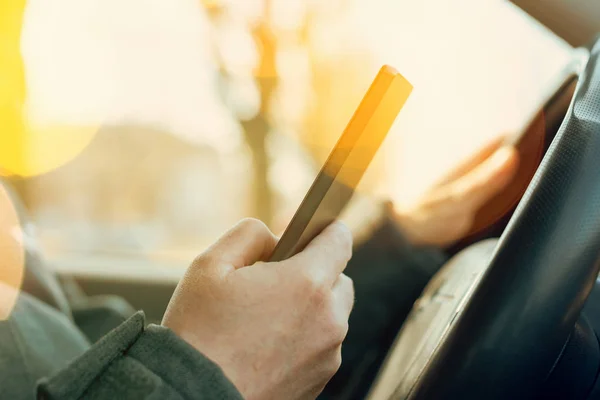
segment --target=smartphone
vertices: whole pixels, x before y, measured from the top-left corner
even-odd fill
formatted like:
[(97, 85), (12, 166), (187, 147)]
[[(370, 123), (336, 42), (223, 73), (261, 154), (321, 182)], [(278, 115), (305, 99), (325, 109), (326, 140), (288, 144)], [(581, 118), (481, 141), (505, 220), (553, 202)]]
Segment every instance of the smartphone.
[(355, 189), (411, 93), (413, 88), (409, 82), (391, 66), (385, 65), (380, 70), (317, 176), (304, 198), (269, 259), (271, 262), (281, 261), (291, 257), (304, 249), (306, 245), (326, 227), (338, 218), (352, 197)]
[(545, 91), (533, 102), (528, 112), (528, 116), (513, 134), (506, 138), (504, 145), (514, 146), (519, 154), (519, 163), (517, 171), (509, 184), (500, 192), (486, 202), (478, 209), (470, 230), (450, 251), (452, 253), (471, 244), (489, 237), (497, 237), (505, 227), (507, 217), (514, 210), (526, 191), (546, 152), (566, 115), (581, 74), (586, 65), (590, 55), (589, 50), (581, 48), (574, 51), (572, 59), (553, 79), (546, 87)]
[[(573, 93), (578, 79), (586, 65), (590, 55), (589, 50), (583, 48), (579, 48), (574, 51), (572, 60), (555, 76), (541, 96), (529, 116), (517, 130), (515, 134), (507, 137), (505, 144), (516, 146), (530, 130), (543, 113), (544, 118), (550, 120), (556, 110), (563, 110), (565, 98), (569, 103), (571, 98), (566, 96)], [(555, 106), (560, 105), (560, 107)]]

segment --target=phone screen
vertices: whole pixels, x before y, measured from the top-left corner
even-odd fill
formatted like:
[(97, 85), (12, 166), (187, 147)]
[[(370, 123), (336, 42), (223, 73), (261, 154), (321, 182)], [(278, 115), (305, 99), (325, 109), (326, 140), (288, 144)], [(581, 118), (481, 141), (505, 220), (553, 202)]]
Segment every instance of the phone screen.
[(412, 92), (412, 85), (392, 67), (386, 65), (381, 68), (340, 138), (309, 190), (282, 236), (269, 260), (274, 262), (284, 260), (301, 251), (310, 241), (339, 216), (352, 197), (355, 189), (385, 138), (397, 116)]

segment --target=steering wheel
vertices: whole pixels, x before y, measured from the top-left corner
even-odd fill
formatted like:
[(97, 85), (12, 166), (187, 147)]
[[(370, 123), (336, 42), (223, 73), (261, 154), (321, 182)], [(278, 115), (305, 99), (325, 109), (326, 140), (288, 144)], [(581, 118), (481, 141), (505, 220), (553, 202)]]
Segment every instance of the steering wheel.
[[(403, 399), (484, 399), (488, 400), (536, 398), (564, 390), (566, 398), (590, 398), (600, 367), (600, 349), (595, 333), (581, 312), (585, 302), (596, 281), (600, 267), (600, 40), (591, 48), (589, 60), (579, 79), (565, 117), (528, 188), (499, 239), (481, 241), (457, 253), (429, 284), (406, 321), (368, 397), (372, 400)], [(585, 372), (572, 379), (587, 379), (585, 383), (562, 379), (573, 365), (585, 364)], [(553, 377), (561, 381), (561, 385), (551, 383)]]

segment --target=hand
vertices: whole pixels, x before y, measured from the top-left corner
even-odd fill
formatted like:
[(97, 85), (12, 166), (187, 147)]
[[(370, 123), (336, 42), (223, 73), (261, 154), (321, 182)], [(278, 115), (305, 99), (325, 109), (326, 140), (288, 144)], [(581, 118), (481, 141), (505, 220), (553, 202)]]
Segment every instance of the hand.
[(310, 243), (304, 251), (285, 261), (277, 263), (262, 262), (273, 250), (277, 240), (264, 224), (248, 218), (237, 225), (194, 261), (175, 291), (162, 322), (199, 351), (218, 364), (246, 399), (314, 399), (337, 370), (341, 362), (341, 344), (346, 335), (348, 320), (354, 299), (353, 282), (342, 273), (351, 256), (352, 239), (349, 231), (342, 223), (334, 223)]
[(516, 173), (518, 164), (518, 152), (512, 147), (502, 146), (503, 138), (499, 138), (485, 147), (475, 156), (456, 170), (439, 184), (434, 187), (416, 204), (411, 207), (395, 210), (397, 222), (409, 240), (416, 245), (431, 245), (446, 247), (463, 238), (471, 229), (476, 213), (484, 204), (508, 185)]

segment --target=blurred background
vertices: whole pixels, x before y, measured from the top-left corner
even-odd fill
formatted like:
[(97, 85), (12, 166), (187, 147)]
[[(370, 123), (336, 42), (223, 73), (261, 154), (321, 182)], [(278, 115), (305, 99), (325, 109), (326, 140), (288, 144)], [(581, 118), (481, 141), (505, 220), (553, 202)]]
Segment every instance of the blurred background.
[(259, 217), (277, 231), (291, 215), (382, 64), (392, 64), (416, 87), (360, 187), (361, 194), (374, 198), (389, 198), (398, 203), (414, 202), (441, 175), (488, 140), (515, 130), (532, 111), (547, 85), (568, 62), (574, 45), (588, 37), (566, 42), (511, 2), (500, 0), (169, 0), (28, 0), (21, 35), (27, 93), (25, 107), (29, 126), (42, 132), (69, 132), (59, 140), (19, 148), (30, 158), (51, 160), (43, 174), (6, 172), (30, 209), (40, 243), (53, 264), (64, 268), (183, 266), (238, 220), (247, 216)]

